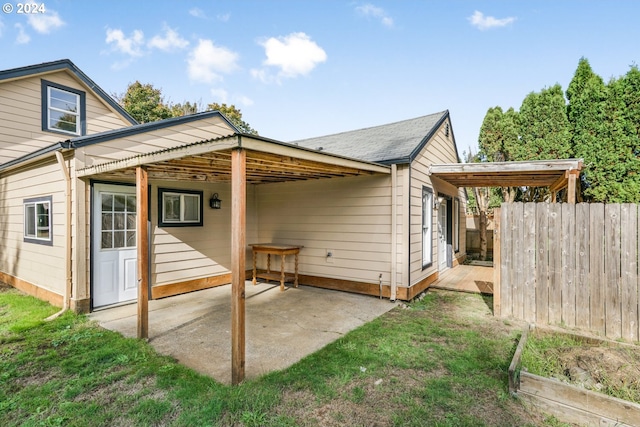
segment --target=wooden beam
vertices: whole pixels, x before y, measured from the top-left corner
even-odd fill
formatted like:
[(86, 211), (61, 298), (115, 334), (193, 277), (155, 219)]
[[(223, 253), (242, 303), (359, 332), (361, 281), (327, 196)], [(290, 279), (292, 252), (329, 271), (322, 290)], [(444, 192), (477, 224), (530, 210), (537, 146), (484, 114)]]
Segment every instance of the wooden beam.
[(568, 176), (568, 171), (564, 171), (566, 172), (556, 179), (556, 181), (549, 186), (549, 190), (552, 192), (558, 191), (566, 187), (568, 182), (567, 180)]
[(232, 298), (231, 302), (232, 360), (232, 384), (236, 385), (242, 382), (245, 376), (245, 275), (246, 253), (246, 151), (240, 148), (232, 150), (231, 167), (231, 232)]
[(136, 172), (137, 212), (137, 276), (138, 280), (137, 323), (137, 337), (143, 339), (148, 339), (148, 303), (149, 275), (148, 228), (147, 224), (149, 216), (148, 207), (148, 180), (147, 171), (145, 166), (137, 166)]
[(570, 204), (576, 204), (576, 186), (577, 176), (579, 175), (579, 171), (573, 170), (569, 172), (568, 180), (567, 195), (567, 202)]

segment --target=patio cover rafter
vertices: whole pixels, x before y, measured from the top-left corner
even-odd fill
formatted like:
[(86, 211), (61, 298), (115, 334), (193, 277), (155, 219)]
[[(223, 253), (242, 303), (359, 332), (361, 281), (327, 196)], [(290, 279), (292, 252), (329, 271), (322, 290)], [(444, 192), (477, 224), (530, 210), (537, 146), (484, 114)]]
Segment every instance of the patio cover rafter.
[(380, 173), (390, 174), (389, 166), (340, 157), (279, 142), (238, 135), (234, 136), (205, 141), (119, 160), (111, 161), (79, 169), (77, 173), (79, 177), (123, 178), (132, 179), (135, 175), (135, 168), (140, 165), (146, 165), (150, 179), (210, 182), (231, 182), (231, 158), (233, 149), (242, 148), (246, 150), (246, 179), (249, 184), (367, 175)]

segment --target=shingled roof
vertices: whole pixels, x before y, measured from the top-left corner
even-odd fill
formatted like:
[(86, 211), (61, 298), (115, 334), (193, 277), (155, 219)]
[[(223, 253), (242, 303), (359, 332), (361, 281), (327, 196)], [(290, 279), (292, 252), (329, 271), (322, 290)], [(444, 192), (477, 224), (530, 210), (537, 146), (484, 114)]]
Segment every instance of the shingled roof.
[(318, 150), (355, 159), (385, 164), (410, 163), (433, 135), (439, 127), (449, 115), (449, 110), (416, 118), (388, 124), (319, 137), (293, 141), (291, 143), (310, 149)]

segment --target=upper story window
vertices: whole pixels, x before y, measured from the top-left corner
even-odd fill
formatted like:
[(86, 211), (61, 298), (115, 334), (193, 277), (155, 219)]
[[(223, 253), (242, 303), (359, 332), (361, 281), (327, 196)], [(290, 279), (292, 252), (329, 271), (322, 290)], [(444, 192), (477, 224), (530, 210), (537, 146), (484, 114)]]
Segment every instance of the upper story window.
[(52, 245), (52, 213), (51, 209), (52, 201), (52, 196), (28, 199), (23, 200), (24, 212), (24, 241), (26, 242), (43, 244), (48, 245)]
[(46, 131), (62, 133), (81, 136), (86, 133), (86, 105), (85, 93), (81, 91), (54, 83), (42, 80), (42, 129)]

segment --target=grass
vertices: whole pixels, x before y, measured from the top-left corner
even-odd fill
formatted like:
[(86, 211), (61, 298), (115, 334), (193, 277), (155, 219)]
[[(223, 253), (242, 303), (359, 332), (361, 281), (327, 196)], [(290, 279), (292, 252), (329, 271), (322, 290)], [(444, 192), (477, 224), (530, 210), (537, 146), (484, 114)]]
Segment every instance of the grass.
[(83, 316), (67, 313), (49, 323), (42, 320), (57, 310), (36, 299), (6, 289), (0, 292), (0, 425), (5, 426), (149, 426), (154, 425), (183, 426), (472, 426), (555, 425), (528, 411), (508, 395), (506, 374), (517, 336), (504, 323), (489, 316), (460, 316), (473, 306), (488, 309), (480, 296), (440, 292), (428, 293), (423, 299), (398, 308), (350, 333), (287, 369), (269, 374), (235, 387), (221, 384), (156, 353), (150, 345), (100, 328)]

